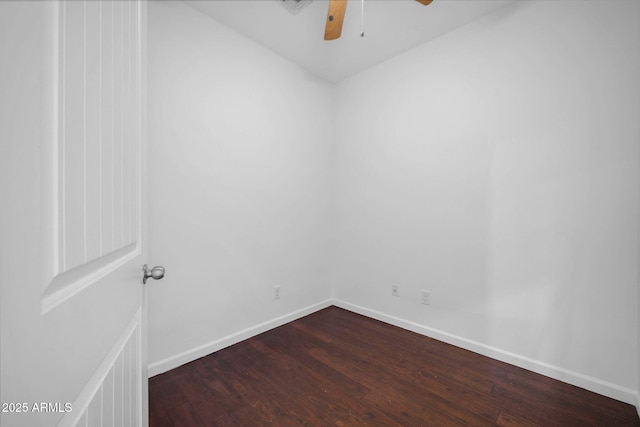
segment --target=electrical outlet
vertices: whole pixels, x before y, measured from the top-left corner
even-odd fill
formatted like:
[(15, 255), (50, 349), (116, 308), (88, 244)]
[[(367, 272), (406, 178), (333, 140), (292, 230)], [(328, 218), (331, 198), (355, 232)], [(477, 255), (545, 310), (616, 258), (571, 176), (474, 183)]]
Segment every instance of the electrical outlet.
[(421, 300), (422, 304), (426, 305), (430, 305), (430, 292), (426, 290), (421, 290)]
[(274, 286), (274, 290), (273, 295), (274, 300), (280, 299), (280, 286)]
[(399, 286), (395, 284), (391, 286), (392, 290), (392, 295), (398, 297), (399, 295)]

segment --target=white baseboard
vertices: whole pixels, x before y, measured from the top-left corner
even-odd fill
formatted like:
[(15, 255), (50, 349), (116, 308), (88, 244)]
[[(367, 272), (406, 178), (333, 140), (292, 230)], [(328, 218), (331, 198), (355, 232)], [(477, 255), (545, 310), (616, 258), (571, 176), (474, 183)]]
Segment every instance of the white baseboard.
[(332, 303), (336, 306), (395, 326), (421, 334), (494, 359), (498, 360), (556, 379), (635, 406), (640, 414), (640, 397), (636, 391), (625, 387), (539, 361), (458, 336), (451, 334), (410, 321), (343, 301), (334, 299)]
[(165, 372), (222, 349), (262, 333), (330, 306), (333, 304), (333, 300), (329, 299), (324, 301), (259, 324), (222, 338), (150, 364), (148, 367), (148, 376), (151, 377)]
[(573, 371), (555, 366), (462, 337), (432, 328), (410, 321), (340, 300), (331, 298), (322, 302), (312, 305), (277, 318), (254, 326), (217, 340), (148, 365), (148, 377), (155, 376), (269, 330), (333, 305), (368, 317), (448, 343), (467, 350), (529, 370), (594, 392), (635, 406), (640, 416), (640, 395), (637, 391)]

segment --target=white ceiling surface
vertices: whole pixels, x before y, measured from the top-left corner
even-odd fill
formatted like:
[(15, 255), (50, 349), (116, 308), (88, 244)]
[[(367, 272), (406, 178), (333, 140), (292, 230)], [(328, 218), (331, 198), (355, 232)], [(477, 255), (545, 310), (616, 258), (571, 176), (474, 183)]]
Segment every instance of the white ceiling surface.
[(294, 16), (280, 4), (281, 0), (185, 0), (189, 5), (328, 81), (337, 82), (470, 22), (490, 12), (513, 2), (515, 0), (435, 0), (430, 6), (424, 6), (413, 0), (364, 0), (364, 24), (365, 36), (361, 39), (361, 0), (348, 0), (341, 39), (326, 42), (323, 38), (329, 0), (315, 0)]

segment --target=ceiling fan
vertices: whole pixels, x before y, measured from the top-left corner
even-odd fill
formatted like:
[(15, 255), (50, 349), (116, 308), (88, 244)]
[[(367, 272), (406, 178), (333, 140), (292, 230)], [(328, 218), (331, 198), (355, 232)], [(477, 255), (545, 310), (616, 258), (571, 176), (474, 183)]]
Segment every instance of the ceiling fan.
[[(339, 38), (341, 35), (345, 11), (346, 9), (347, 0), (330, 0), (328, 11), (324, 37), (325, 40), (333, 40)], [(415, 0), (426, 6), (430, 4), (434, 0)]]

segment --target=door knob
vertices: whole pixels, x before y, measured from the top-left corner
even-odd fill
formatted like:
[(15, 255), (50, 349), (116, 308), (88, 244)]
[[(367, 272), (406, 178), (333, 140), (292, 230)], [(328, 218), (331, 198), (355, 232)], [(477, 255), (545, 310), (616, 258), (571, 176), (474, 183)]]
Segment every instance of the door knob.
[(143, 273), (143, 284), (146, 284), (146, 282), (148, 278), (152, 278), (155, 280), (159, 280), (163, 278), (165, 273), (165, 268), (161, 266), (156, 266), (151, 269), (148, 268), (147, 264), (144, 264), (142, 269)]

